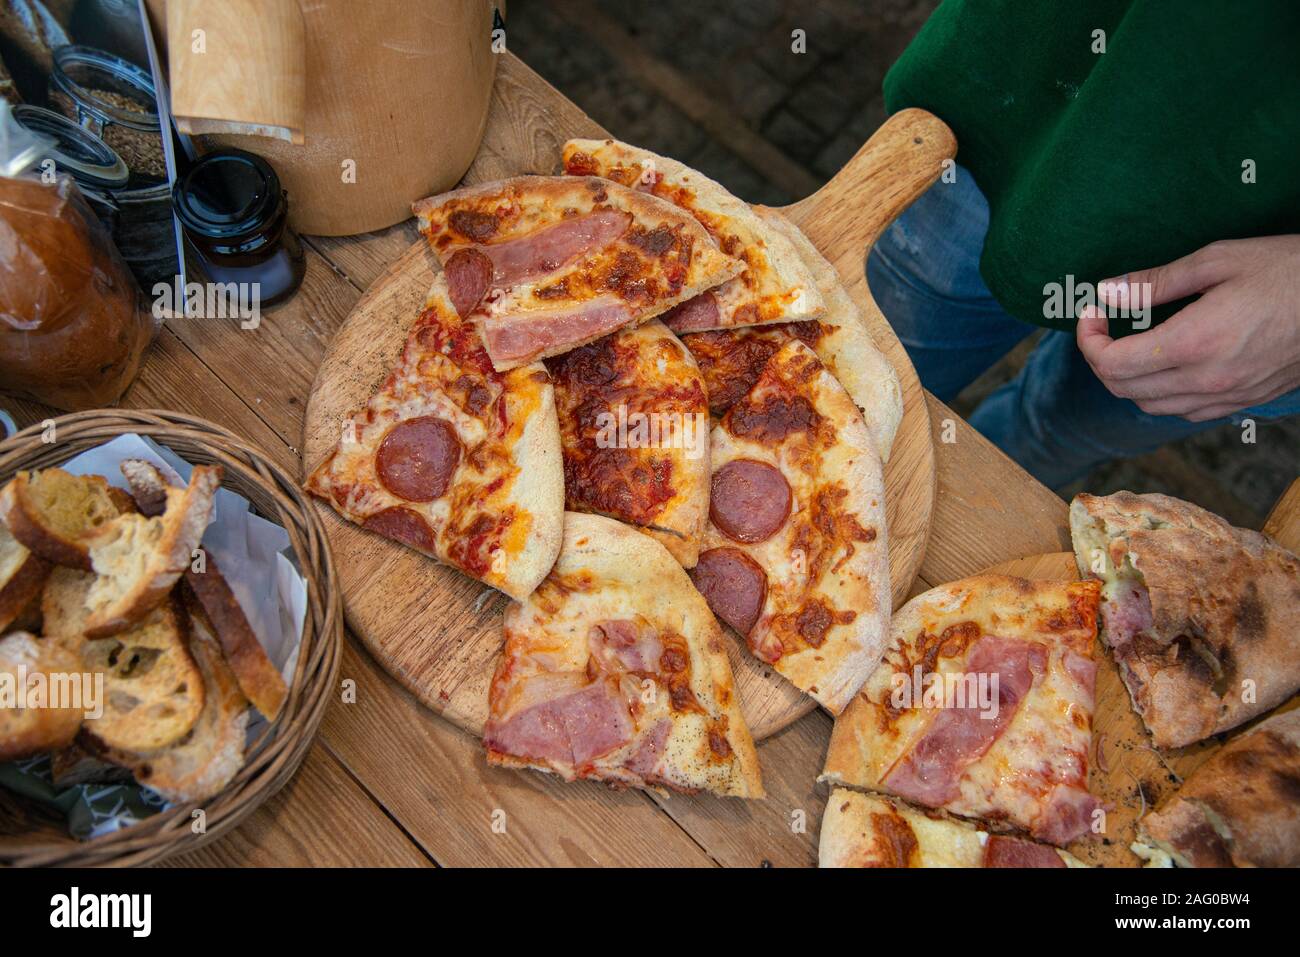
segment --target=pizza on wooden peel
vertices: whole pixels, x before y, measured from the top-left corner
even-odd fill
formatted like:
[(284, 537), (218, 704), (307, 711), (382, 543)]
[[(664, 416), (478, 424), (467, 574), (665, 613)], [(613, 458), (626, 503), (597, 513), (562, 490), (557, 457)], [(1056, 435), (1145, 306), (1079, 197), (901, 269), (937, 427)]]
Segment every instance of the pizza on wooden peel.
[(704, 383), (692, 357), (672, 333), (656, 319), (627, 328), (546, 361), (554, 386), (563, 453), (566, 509), (606, 515), (632, 525), (662, 543), (684, 568), (696, 564), (708, 509), (710, 424)]
[(461, 319), (449, 301), (445, 277), (437, 277), (421, 315), (411, 328), (399, 362), (367, 403), (342, 422), (340, 441), (306, 479), (306, 490), (328, 502), (344, 518), (435, 558), (516, 598), (528, 595), (549, 571), (560, 548), (564, 494), (560, 441), (549, 374), (540, 363), (495, 372), (475, 328)]
[(709, 178), (675, 160), (612, 139), (594, 140), (574, 139), (565, 144), (562, 153), (563, 169), (567, 175), (601, 177), (626, 187), (662, 198), (687, 212), (701, 223), (721, 251), (744, 261), (744, 271), (737, 276), (682, 303), (663, 317), (666, 324), (677, 333), (816, 319), (826, 310), (814, 279), (789, 238), (758, 215), (755, 209)]
[(877, 665), (886, 646), (891, 599), (881, 463), (859, 411), (843, 388), (808, 347), (795, 338), (772, 355), (750, 392), (727, 411), (713, 432), (709, 523), (701, 556), (690, 576), (719, 618), (747, 640), (751, 652), (834, 713), (839, 713)]
[(685, 572), (660, 543), (621, 523), (598, 515), (567, 513), (562, 551), (550, 575), (529, 598), (508, 608), (504, 621), (505, 642), (489, 693), (490, 716), (483, 733), (489, 764), (554, 772), (567, 780), (590, 778), (618, 786), (710, 792), (755, 799), (764, 795), (755, 749), (739, 705), (721, 631), (702, 598), (692, 588)]
[(1087, 788), (1096, 669), (1094, 654), (1099, 587), (1096, 582), (1062, 582), (984, 575), (932, 589), (908, 602), (893, 618), (889, 648), (880, 667), (835, 722), (822, 781), (881, 792), (963, 817), (980, 819), (996, 830), (1018, 829), (1037, 839), (1061, 846), (1090, 832), (1099, 805)]
[(478, 324), (494, 368), (503, 371), (577, 347), (619, 329), (647, 320), (739, 274), (745, 263), (719, 250), (696, 219), (664, 200), (596, 177), (523, 176), (444, 193), (412, 204), (421, 230), (446, 272), (450, 299), (459, 315)]

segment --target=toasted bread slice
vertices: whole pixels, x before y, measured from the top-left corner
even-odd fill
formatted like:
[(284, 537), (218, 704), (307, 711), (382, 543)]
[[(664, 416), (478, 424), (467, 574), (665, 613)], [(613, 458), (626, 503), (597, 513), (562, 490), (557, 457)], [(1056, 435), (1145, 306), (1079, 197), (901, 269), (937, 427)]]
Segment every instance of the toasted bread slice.
[(0, 524), (0, 634), (11, 627), (26, 610), (41, 590), (50, 572), (50, 564), (32, 553), (13, 536), (4, 525)]
[[(108, 639), (80, 639), (80, 650), (87, 670), (105, 674), (103, 716), (85, 720), (82, 740), (98, 753), (111, 749), (133, 752), (151, 752), (173, 745), (192, 730), (203, 708), (206, 690), (203, 677), (189, 650), (189, 619), (179, 599), (175, 595), (157, 605), (137, 625)], [(72, 604), (74, 597), (65, 597), (62, 602), (50, 601), (46, 605)], [(85, 587), (82, 580), (69, 583), (69, 591)]]
[(41, 596), (41, 608), (43, 634), (71, 648), (79, 648), (83, 637), (87, 611), (85, 605), (86, 596), (95, 580), (95, 574), (66, 567), (54, 567), (45, 583)]
[[(272, 721), (277, 717), (287, 697), (288, 687), (260, 644), (234, 594), (218, 567), (213, 556), (208, 554), (203, 572), (187, 568), (184, 579), (188, 594), (196, 600), (210, 630), (217, 638), (244, 694), (263, 715)], [(124, 460), (120, 466), (131, 487), (137, 507), (146, 516), (159, 514), (166, 502), (169, 482), (157, 467), (145, 460)], [(197, 617), (196, 606), (190, 605), (190, 611)]]
[(168, 488), (166, 508), (160, 516), (149, 517), (124, 513), (101, 527), (88, 539), (93, 569), (98, 577), (86, 594), (87, 614), (84, 632), (89, 639), (107, 637), (128, 628), (166, 597), (189, 564), (203, 533), (212, 518), (215, 493), (223, 472), (218, 466), (196, 466), (186, 489)]
[(157, 753), (133, 755), (113, 752), (110, 759), (132, 768), (138, 782), (176, 803), (200, 801), (219, 793), (243, 767), (249, 710), (249, 703), (240, 690), (234, 674), (223, 657), (220, 646), (200, 615), (193, 618), (190, 648), (201, 672), (205, 686), (204, 707), (193, 729), (176, 744)]
[(19, 542), (37, 556), (50, 563), (89, 571), (92, 567), (87, 536), (117, 517), (131, 501), (121, 490), (112, 489), (102, 476), (76, 476), (57, 467), (36, 471), (21, 471), (0, 492), (0, 519)]
[[(81, 663), (75, 654), (58, 642), (39, 639), (27, 632), (14, 632), (0, 639), (0, 672), (11, 676), (5, 683), (13, 682), (24, 707), (0, 707), (0, 763), (70, 745), (82, 724), (83, 707), (53, 707), (69, 702), (54, 699), (52, 676), (78, 674), (82, 671)], [(31, 678), (38, 674), (45, 675), (45, 696), (38, 700), (28, 700), (28, 692), (32, 687)]]

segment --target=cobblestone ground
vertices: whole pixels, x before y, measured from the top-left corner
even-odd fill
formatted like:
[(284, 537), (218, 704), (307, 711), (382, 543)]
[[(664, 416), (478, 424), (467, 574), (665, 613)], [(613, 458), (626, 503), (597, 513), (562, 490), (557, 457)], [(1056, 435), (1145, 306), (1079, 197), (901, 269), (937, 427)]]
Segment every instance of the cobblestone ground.
[[(514, 0), (508, 4), (507, 36), (510, 48), (616, 136), (684, 161), (751, 202), (781, 205), (803, 197), (829, 179), (885, 119), (881, 85), (883, 75), (935, 7), (938, 0), (816, 0), (810, 3), (775, 0), (555, 0)], [(1258, 526), (1288, 483), (1300, 474), (1300, 421), (1257, 424), (1255, 443), (1245, 444), (1239, 426), (1223, 426), (1140, 458), (1101, 467), (1086, 480), (1058, 492), (1162, 491), (1195, 501), (1240, 524)], [(1028, 354), (1028, 344), (989, 371), (953, 404), (966, 415), (982, 397), (1015, 374)], [(792, 52), (795, 30), (803, 30), (806, 52)]]

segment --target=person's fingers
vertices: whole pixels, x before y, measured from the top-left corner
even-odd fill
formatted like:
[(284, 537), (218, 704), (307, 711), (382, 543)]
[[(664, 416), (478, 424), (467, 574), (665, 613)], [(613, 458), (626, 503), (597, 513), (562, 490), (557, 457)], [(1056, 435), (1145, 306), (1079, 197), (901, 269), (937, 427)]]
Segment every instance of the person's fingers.
[(1151, 330), (1104, 343), (1094, 337), (1090, 344), (1092, 355), (1084, 354), (1097, 376), (1106, 382), (1137, 377), (1211, 360), (1214, 344), (1204, 333), (1196, 320), (1212, 316), (1215, 304), (1202, 299), (1190, 304)]
[(1170, 395), (1152, 399), (1135, 400), (1138, 408), (1149, 415), (1162, 416), (1185, 416), (1211, 405), (1225, 404), (1225, 397), (1208, 395), (1203, 393)]
[(1097, 288), (1098, 295), (1104, 303), (1133, 311), (1158, 305), (1201, 292), (1226, 278), (1228, 269), (1223, 244), (1212, 244), (1165, 265), (1131, 272), (1123, 276), (1101, 281)]
[(1094, 306), (1087, 306), (1080, 312), (1076, 327), (1076, 342), (1085, 359), (1096, 374), (1097, 370), (1096, 363), (1104, 349), (1115, 341), (1109, 335), (1107, 318)]

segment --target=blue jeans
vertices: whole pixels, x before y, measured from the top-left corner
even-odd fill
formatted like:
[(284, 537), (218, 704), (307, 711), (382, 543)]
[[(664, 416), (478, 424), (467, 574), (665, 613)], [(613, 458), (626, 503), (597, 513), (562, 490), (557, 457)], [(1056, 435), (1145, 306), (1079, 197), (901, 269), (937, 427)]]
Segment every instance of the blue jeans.
[[(955, 183), (937, 182), (884, 232), (867, 259), (866, 273), (872, 295), (905, 347), (924, 386), (946, 403), (1035, 329), (1005, 312), (990, 293), (979, 274), (979, 260), (988, 223), (988, 204), (968, 171), (958, 166)], [(1082, 477), (1104, 462), (1153, 451), (1160, 446), (1225, 423), (1251, 418), (1271, 419), (1300, 413), (1300, 390), (1220, 420), (1194, 423), (1178, 417), (1144, 414), (1133, 401), (1115, 396), (1098, 380), (1078, 349), (1072, 333), (1048, 330), (1016, 377), (987, 397), (969, 418), (972, 425), (1044, 484), (1056, 489)]]

